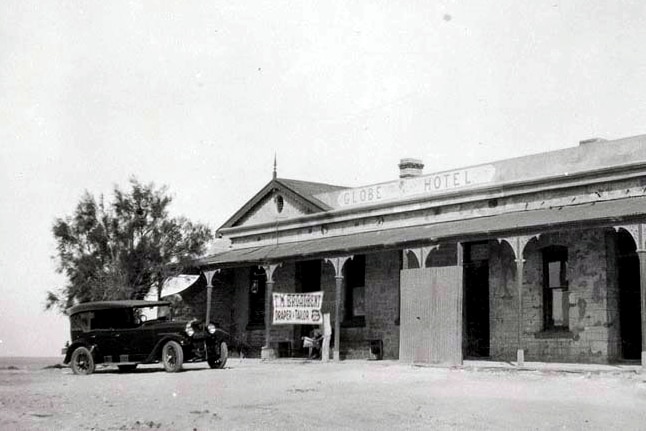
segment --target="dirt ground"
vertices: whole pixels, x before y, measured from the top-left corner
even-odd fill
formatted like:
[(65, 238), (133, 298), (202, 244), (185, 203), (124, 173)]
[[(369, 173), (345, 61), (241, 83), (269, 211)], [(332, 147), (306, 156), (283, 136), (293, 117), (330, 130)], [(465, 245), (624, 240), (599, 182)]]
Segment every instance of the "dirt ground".
[(183, 373), (168, 374), (158, 366), (144, 366), (131, 373), (120, 373), (114, 368), (104, 368), (89, 376), (74, 376), (69, 369), (18, 368), (3, 366), (0, 370), (0, 430), (42, 430), (67, 429), (110, 430), (311, 429), (597, 429), (646, 429), (646, 376), (634, 373), (570, 373), (547, 371), (520, 371), (481, 369), (455, 369), (415, 367), (387, 361), (347, 361), (339, 363), (310, 362), (301, 360), (266, 362), (250, 359), (231, 359), (224, 370), (212, 370), (203, 364), (188, 365)]

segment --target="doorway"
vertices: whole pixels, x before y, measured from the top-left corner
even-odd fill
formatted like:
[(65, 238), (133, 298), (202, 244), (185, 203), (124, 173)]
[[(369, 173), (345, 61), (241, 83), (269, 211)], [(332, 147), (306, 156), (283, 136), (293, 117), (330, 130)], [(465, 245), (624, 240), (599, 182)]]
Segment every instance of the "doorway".
[[(295, 272), (296, 292), (303, 293), (320, 291), (321, 283), (321, 260), (304, 261), (296, 262), (295, 267)], [(294, 345), (293, 355), (299, 357), (307, 357), (309, 352), (309, 348), (304, 348), (302, 344), (302, 337), (310, 337), (314, 329), (319, 328), (317, 325), (296, 325), (294, 333), (296, 338)]]
[(640, 303), (640, 273), (639, 262), (634, 241), (631, 235), (621, 230), (618, 234), (617, 249), (617, 260), (619, 303), (620, 336), (621, 340), (621, 357), (625, 360), (637, 360), (641, 358), (641, 326)]
[(466, 359), (485, 358), (490, 357), (490, 328), (489, 279), (489, 246), (487, 242), (465, 244), (464, 257), (464, 317), (465, 321), (464, 330), (464, 355)]
[(400, 272), (401, 294), (400, 341), (399, 358), (401, 362), (458, 365), (462, 363), (461, 339), (462, 335), (462, 271), (460, 266), (448, 266), (413, 269), (405, 269)]

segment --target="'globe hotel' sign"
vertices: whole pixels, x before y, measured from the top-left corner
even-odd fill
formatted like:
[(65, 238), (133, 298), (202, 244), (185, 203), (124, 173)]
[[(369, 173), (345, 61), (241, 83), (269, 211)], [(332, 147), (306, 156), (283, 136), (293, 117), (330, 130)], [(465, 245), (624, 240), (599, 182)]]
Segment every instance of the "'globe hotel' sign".
[(491, 165), (484, 165), (475, 167), (420, 176), (396, 181), (340, 191), (335, 203), (340, 207), (377, 203), (385, 201), (425, 195), (430, 195), (446, 193), (459, 189), (467, 188), (492, 182), (495, 174), (495, 168)]

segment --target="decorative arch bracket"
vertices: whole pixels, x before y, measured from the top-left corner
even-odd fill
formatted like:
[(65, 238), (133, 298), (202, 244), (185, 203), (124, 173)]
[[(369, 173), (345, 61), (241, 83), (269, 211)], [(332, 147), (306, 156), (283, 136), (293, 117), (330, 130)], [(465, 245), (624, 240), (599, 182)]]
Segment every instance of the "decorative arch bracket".
[(499, 243), (506, 242), (511, 246), (514, 256), (516, 260), (523, 259), (524, 251), (528, 243), (533, 239), (539, 239), (541, 234), (536, 234), (532, 235), (522, 235), (509, 237), (499, 238), (497, 239)]
[(613, 226), (616, 231), (624, 230), (630, 234), (635, 242), (637, 251), (646, 251), (646, 224), (642, 223), (638, 223), (634, 224), (624, 225), (619, 225)]
[(282, 263), (278, 263), (276, 264), (268, 264), (260, 265), (264, 270), (266, 275), (266, 279), (267, 283), (274, 283), (274, 278), (273, 278), (275, 270), (282, 265)]
[[(419, 264), (419, 267), (422, 268), (426, 267), (426, 261), (431, 252), (438, 249), (440, 245), (434, 245), (416, 248), (404, 249), (404, 253), (405, 257), (408, 253), (413, 253), (417, 259)], [(410, 268), (410, 267), (407, 263), (407, 267)]]
[(210, 270), (201, 272), (204, 274), (207, 283), (207, 287), (213, 287), (213, 280), (215, 276), (215, 274), (219, 274), (221, 271), (221, 269), (217, 269), (213, 270)]
[(325, 258), (325, 262), (332, 264), (334, 268), (335, 272), (335, 278), (343, 278), (343, 274), (342, 271), (345, 264), (348, 259), (353, 259), (354, 255), (349, 255), (347, 256), (338, 257), (332, 258)]

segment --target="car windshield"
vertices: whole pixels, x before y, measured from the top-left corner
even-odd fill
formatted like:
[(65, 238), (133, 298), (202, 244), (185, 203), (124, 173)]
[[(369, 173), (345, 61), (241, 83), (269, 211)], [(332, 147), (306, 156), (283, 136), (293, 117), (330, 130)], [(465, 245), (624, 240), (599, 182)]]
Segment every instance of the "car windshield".
[(187, 321), (197, 319), (197, 315), (195, 313), (195, 309), (188, 303), (183, 299), (181, 295), (176, 294), (162, 298), (170, 302), (170, 312), (172, 316), (172, 320), (183, 321)]
[(172, 317), (171, 307), (168, 305), (164, 305), (162, 306), (144, 307), (136, 309), (136, 311), (140, 317), (140, 320), (148, 321), (153, 320), (173, 320)]
[(139, 316), (143, 316), (141, 320), (146, 321), (155, 320), (182, 321), (195, 319), (196, 317), (193, 309), (185, 301), (175, 299), (171, 301), (170, 305), (139, 308), (136, 310)]

